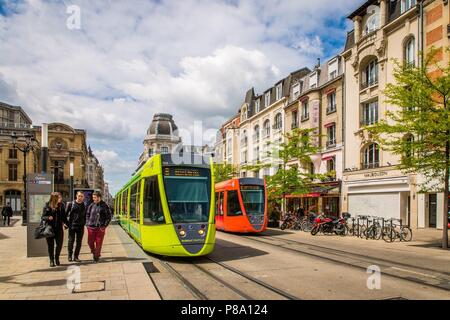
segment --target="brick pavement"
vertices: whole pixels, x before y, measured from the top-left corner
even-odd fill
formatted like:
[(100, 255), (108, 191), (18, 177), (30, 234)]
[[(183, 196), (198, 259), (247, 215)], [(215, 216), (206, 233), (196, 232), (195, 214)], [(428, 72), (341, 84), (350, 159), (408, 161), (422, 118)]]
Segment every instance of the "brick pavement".
[[(83, 241), (83, 245), (80, 258), (84, 262), (79, 264), (67, 262), (67, 231), (61, 258), (61, 267), (49, 268), (49, 261), (47, 257), (26, 258), (26, 227), (22, 226), (20, 218), (14, 216), (13, 227), (0, 227), (0, 300), (20, 299), (71, 300), (159, 300), (160, 298), (142, 263), (148, 260), (140, 248), (122, 231), (118, 225), (112, 225), (108, 228), (103, 247), (101, 263), (92, 264), (92, 256), (87, 245), (87, 233)], [(80, 266), (81, 288), (72, 291), (67, 286), (67, 280), (71, 275), (70, 266)]]

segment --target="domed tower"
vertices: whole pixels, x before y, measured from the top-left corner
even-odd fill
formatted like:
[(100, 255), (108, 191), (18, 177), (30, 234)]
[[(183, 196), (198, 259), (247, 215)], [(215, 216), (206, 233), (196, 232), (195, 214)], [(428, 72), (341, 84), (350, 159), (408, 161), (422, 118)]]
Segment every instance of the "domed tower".
[(163, 154), (166, 153), (170, 153), (174, 150), (175, 146), (181, 143), (181, 139), (178, 133), (178, 128), (175, 123), (172, 115), (163, 113), (158, 113), (153, 116), (153, 119), (147, 131), (147, 135), (145, 137), (143, 142), (144, 146), (144, 150), (139, 160), (139, 165), (146, 161), (150, 157), (154, 154), (159, 153)]

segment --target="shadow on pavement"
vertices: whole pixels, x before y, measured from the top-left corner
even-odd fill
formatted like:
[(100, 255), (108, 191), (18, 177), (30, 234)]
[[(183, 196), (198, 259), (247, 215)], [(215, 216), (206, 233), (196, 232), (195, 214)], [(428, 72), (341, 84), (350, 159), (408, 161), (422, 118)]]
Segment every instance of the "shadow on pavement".
[(0, 228), (6, 228), (15, 226), (15, 224), (17, 224), (20, 220), (21, 219), (17, 219), (11, 218), (10, 223), (10, 225), (9, 226), (5, 225), (3, 225), (3, 222), (1, 217), (0, 226)]

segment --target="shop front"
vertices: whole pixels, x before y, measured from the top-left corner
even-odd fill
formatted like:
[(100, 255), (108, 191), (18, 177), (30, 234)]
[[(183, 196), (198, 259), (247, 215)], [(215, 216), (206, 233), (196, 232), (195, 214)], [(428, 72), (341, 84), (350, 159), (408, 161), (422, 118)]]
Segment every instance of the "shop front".
[(311, 193), (299, 195), (292, 194), (287, 196), (287, 210), (293, 212), (297, 212), (300, 207), (307, 213), (324, 213), (329, 216), (336, 217), (340, 217), (340, 197), (341, 181), (334, 181), (318, 184), (311, 188)]

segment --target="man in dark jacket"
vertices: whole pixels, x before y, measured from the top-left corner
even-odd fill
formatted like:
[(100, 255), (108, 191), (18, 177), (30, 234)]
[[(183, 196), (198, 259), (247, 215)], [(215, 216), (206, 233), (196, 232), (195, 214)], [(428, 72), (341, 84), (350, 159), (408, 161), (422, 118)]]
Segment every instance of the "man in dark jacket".
[(5, 226), (7, 221), (7, 225), (10, 226), (10, 219), (13, 215), (13, 212), (12, 207), (11, 207), (9, 202), (7, 202), (7, 204), (3, 207), (2, 211), (3, 221), (3, 225)]
[[(84, 195), (80, 190), (76, 196), (76, 200), (73, 201), (67, 204), (66, 208), (66, 212), (68, 224), (69, 231), (68, 242), (68, 261), (71, 262), (73, 261), (78, 262), (82, 262), (79, 258), (79, 254), (81, 249), (84, 232), (84, 227), (86, 223), (86, 207), (84, 203)], [(75, 240), (76, 238), (76, 242), (75, 253), (73, 250)]]
[(101, 251), (102, 245), (106, 230), (112, 218), (112, 214), (110, 209), (108, 205), (101, 199), (101, 193), (96, 190), (93, 194), (93, 202), (88, 208), (86, 214), (86, 224), (88, 232), (88, 244), (90, 248), (93, 255), (94, 264), (98, 262), (101, 255)]

